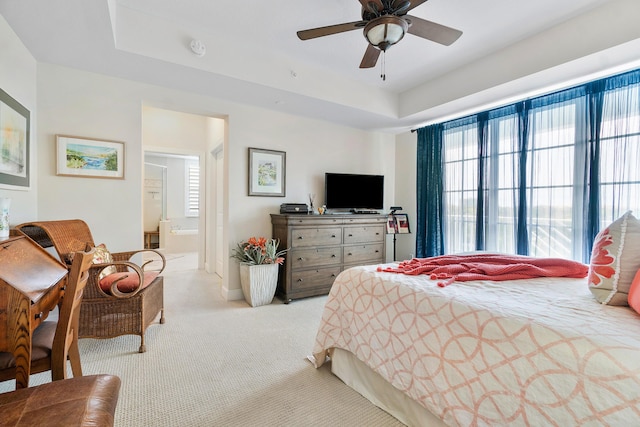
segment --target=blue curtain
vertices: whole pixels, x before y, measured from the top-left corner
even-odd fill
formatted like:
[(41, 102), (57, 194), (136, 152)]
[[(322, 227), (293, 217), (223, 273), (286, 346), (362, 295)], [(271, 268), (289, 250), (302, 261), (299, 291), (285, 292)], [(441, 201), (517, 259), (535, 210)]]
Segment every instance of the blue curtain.
[(518, 146), (517, 179), (517, 195), (516, 234), (516, 253), (522, 255), (529, 255), (529, 243), (527, 225), (527, 160), (529, 129), (529, 118), (530, 102), (527, 101), (516, 104), (516, 109), (518, 121), (518, 125), (517, 142)]
[(417, 166), (417, 215), (416, 238), (416, 257), (429, 257), (445, 254), (444, 244), (443, 191), (443, 170), (442, 137), (443, 127), (441, 123), (418, 129)]
[(487, 181), (487, 162), (489, 138), (488, 133), (489, 116), (488, 112), (478, 113), (477, 122), (478, 169), (477, 186), (477, 198), (475, 246), (475, 250), (485, 250), (486, 246), (485, 221), (485, 196)]
[(600, 140), (605, 82), (602, 80), (587, 85), (587, 115), (588, 137), (587, 141), (585, 173), (584, 216), (583, 223), (584, 225), (583, 240), (582, 261), (588, 263), (590, 259), (592, 246), (600, 227), (600, 182), (599, 178), (600, 166)]

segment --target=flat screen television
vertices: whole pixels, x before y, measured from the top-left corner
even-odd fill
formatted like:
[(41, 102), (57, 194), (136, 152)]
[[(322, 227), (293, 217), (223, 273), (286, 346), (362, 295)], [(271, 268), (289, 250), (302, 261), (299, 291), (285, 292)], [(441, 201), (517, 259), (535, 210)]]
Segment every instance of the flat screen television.
[(378, 175), (352, 174), (334, 173), (325, 173), (325, 202), (327, 209), (348, 210), (362, 210), (383, 209), (384, 197), (384, 175)]

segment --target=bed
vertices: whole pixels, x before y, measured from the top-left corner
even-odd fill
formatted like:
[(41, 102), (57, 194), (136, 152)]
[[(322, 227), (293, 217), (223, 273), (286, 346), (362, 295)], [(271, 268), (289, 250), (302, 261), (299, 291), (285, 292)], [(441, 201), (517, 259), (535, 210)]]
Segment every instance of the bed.
[(640, 316), (633, 309), (597, 304), (583, 278), (543, 277), (523, 280), (454, 282), (443, 287), (426, 275), (413, 276), (378, 271), (377, 265), (347, 269), (337, 277), (326, 302), (311, 358), (317, 368), (328, 361), (332, 364), (332, 371), (346, 383), (408, 425), (490, 426), (507, 425), (512, 426), (631, 425), (640, 421)]

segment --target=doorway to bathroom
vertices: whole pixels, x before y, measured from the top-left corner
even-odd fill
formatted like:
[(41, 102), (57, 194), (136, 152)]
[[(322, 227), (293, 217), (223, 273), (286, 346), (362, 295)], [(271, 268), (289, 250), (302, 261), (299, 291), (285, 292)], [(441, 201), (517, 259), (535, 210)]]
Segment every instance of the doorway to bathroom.
[(200, 237), (200, 218), (203, 213), (200, 208), (200, 160), (198, 156), (149, 151), (145, 151), (144, 160), (144, 177), (143, 218), (146, 247), (161, 250), (167, 258), (170, 266), (174, 269), (178, 264), (181, 269), (199, 269)]
[[(222, 237), (222, 233), (218, 233), (215, 220), (211, 218), (216, 209), (217, 191), (220, 186), (217, 182), (216, 165), (208, 154), (216, 147), (223, 146), (225, 138), (226, 119), (164, 109), (146, 105), (142, 107), (144, 169), (143, 196), (143, 218), (145, 241), (163, 251), (168, 258), (168, 268), (183, 268), (183, 264), (214, 273), (217, 243)], [(186, 261), (196, 259), (190, 264)], [(196, 250), (192, 251), (195, 244)]]

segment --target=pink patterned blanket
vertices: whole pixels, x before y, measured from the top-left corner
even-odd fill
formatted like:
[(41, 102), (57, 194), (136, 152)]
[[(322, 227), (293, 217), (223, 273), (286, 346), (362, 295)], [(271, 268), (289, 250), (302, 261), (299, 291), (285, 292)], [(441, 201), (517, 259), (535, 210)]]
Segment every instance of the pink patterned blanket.
[(556, 258), (538, 258), (514, 255), (479, 254), (471, 255), (449, 255), (427, 258), (415, 258), (411, 260), (401, 262), (397, 267), (390, 266), (385, 268), (379, 267), (378, 271), (411, 275), (428, 274), (432, 280), (439, 280), (438, 286), (443, 287), (457, 281), (463, 282), (478, 280), (488, 280), (499, 281), (548, 277), (583, 278), (587, 276), (589, 267), (579, 262)]
[(427, 275), (391, 274), (377, 271), (377, 265), (346, 269), (337, 277), (327, 299), (312, 352), (316, 366), (322, 365), (335, 347), (347, 350), (393, 385), (451, 426), (620, 426), (637, 425), (640, 418), (640, 316), (628, 307), (614, 307), (596, 303), (584, 279), (547, 277), (524, 280), (501, 281), (489, 280), (461, 282), (442, 288)]

